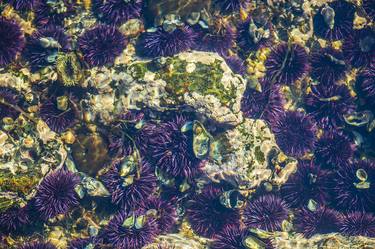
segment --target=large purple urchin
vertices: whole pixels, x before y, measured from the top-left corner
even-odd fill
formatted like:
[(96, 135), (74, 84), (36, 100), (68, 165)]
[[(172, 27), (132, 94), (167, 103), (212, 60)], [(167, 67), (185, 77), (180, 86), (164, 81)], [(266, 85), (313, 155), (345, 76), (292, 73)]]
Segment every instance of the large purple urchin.
[[(134, 211), (128, 211), (130, 212), (122, 211), (114, 216), (105, 229), (105, 233), (106, 239), (111, 245), (118, 249), (138, 249), (152, 242), (158, 234), (159, 232), (157, 223), (154, 217), (148, 215), (143, 211), (138, 210)], [(140, 227), (134, 224), (126, 224), (125, 221), (131, 217), (138, 219), (144, 216), (143, 223)]]
[(190, 179), (199, 173), (201, 161), (195, 157), (193, 150), (192, 138), (180, 130), (186, 124), (187, 120), (184, 116), (178, 115), (172, 120), (160, 124), (155, 131), (155, 133), (149, 138), (148, 145), (148, 153), (150, 153), (150, 158), (159, 169), (171, 176)]
[(357, 67), (368, 67), (375, 56), (375, 31), (369, 28), (365, 28), (360, 30), (357, 30), (350, 34), (344, 41), (342, 48), (346, 60), (350, 62), (352, 66)]
[(127, 43), (125, 36), (118, 30), (113, 26), (104, 25), (100, 24), (89, 30), (84, 32), (78, 40), (78, 44), (79, 48), (83, 54), (84, 59), (91, 67), (98, 66), (103, 66), (107, 64), (112, 64), (115, 60), (116, 57), (120, 55), (125, 48)]
[(153, 31), (142, 33), (138, 40), (136, 47), (137, 49), (137, 53), (141, 56), (153, 58), (153, 57), (157, 57), (172, 56), (181, 52), (187, 51), (192, 47), (194, 43), (195, 35), (191, 27), (187, 26), (183, 26), (181, 27), (177, 27), (171, 31), (166, 31), (160, 27)]
[(58, 103), (56, 98), (51, 98), (42, 103), (39, 109), (39, 114), (41, 118), (48, 126), (51, 130), (60, 133), (73, 126), (75, 122), (76, 118), (75, 113), (71, 106), (68, 105), (67, 109), (59, 109)]
[(305, 237), (309, 238), (316, 234), (325, 234), (335, 232), (337, 232), (339, 228), (339, 222), (341, 215), (337, 211), (328, 208), (324, 206), (319, 205), (316, 210), (312, 211), (305, 207), (302, 208), (295, 213), (294, 226), (296, 229), (296, 231), (302, 233)]
[(238, 210), (228, 208), (222, 205), (220, 201), (220, 197), (224, 191), (222, 189), (209, 185), (203, 189), (201, 193), (194, 196), (186, 205), (186, 216), (193, 230), (198, 234), (205, 237), (212, 238), (216, 234), (220, 232), (228, 225), (239, 225), (239, 218), (240, 218)]
[(357, 77), (355, 86), (359, 93), (360, 97), (364, 98), (366, 104), (371, 108), (375, 108), (375, 60), (374, 58), (374, 63), (367, 68), (361, 71), (361, 72)]
[(63, 26), (64, 22), (64, 19), (74, 13), (75, 9), (75, 1), (67, 0), (63, 0), (59, 1), (36, 1), (34, 8), (35, 16), (34, 21), (37, 27), (45, 27), (50, 25), (57, 26)]
[[(245, 239), (253, 236), (249, 230), (244, 228), (242, 228), (238, 225), (229, 225), (222, 231), (214, 236), (213, 241), (209, 248), (214, 249), (246, 249), (250, 248), (245, 244)], [(263, 243), (264, 243), (265, 249), (273, 249), (273, 247), (270, 240), (261, 240), (257, 238), (257, 239)]]
[(329, 86), (344, 78), (345, 76), (347, 67), (342, 52), (339, 51), (332, 48), (326, 48), (313, 52), (311, 58), (311, 78), (318, 80), (322, 85)]
[(257, 228), (268, 231), (276, 231), (281, 230), (281, 226), (283, 221), (288, 219), (288, 212), (289, 212), (287, 203), (279, 197), (274, 194), (265, 194), (267, 195), (262, 195), (248, 202), (243, 212), (244, 223), (247, 227), (252, 228)]
[(266, 72), (266, 76), (269, 81), (273, 83), (292, 85), (294, 82), (303, 78), (309, 70), (309, 60), (308, 55), (306, 51), (302, 46), (298, 44), (294, 44), (282, 43), (275, 47), (272, 47), (267, 59), (265, 62)]
[[(66, 52), (70, 50), (70, 41), (69, 37), (65, 34), (63, 28), (52, 26), (50, 26), (36, 31), (29, 37), (27, 39), (25, 48), (22, 54), (24, 58), (28, 61), (32, 70), (36, 71), (47, 66), (55, 63), (55, 58), (58, 52)], [(44, 39), (48, 39), (49, 40), (46, 44), (41, 41)], [(53, 41), (54, 45), (50, 45)]]
[(17, 249), (56, 249), (56, 247), (52, 244), (48, 242), (32, 242), (28, 243), (22, 245)]
[(332, 181), (332, 195), (335, 199), (332, 203), (337, 209), (345, 211), (367, 211), (374, 210), (375, 204), (375, 187), (373, 183), (375, 182), (375, 162), (368, 160), (361, 160), (359, 161), (355, 161), (347, 165), (343, 165), (333, 176)]
[(143, 3), (143, 0), (126, 0), (128, 1), (120, 0), (94, 0), (92, 6), (94, 14), (98, 17), (99, 20), (110, 25), (120, 25), (131, 19), (138, 18), (141, 16), (142, 7)]
[(146, 210), (152, 210), (156, 211), (156, 221), (158, 225), (158, 227), (161, 233), (166, 233), (170, 232), (174, 225), (176, 224), (177, 220), (177, 212), (176, 208), (172, 203), (156, 197), (151, 197), (142, 204), (142, 208)]
[(353, 212), (343, 216), (343, 217), (340, 221), (340, 232), (347, 236), (358, 236), (375, 237), (375, 217), (372, 213), (360, 212)]
[(314, 154), (315, 160), (320, 166), (325, 167), (334, 168), (338, 168), (348, 163), (348, 161), (352, 158), (355, 149), (355, 145), (352, 140), (341, 131), (334, 129), (332, 130), (326, 130), (323, 135), (316, 143)]
[(1, 87), (0, 88), (0, 120), (1, 120), (5, 117), (10, 117), (14, 119), (18, 118), (19, 113), (18, 111), (10, 106), (8, 105), (11, 105), (15, 107), (17, 107), (19, 100), (18, 93), (14, 90), (9, 88)]
[(284, 106), (285, 101), (283, 97), (280, 92), (280, 85), (271, 84), (266, 80), (261, 80), (261, 92), (258, 91), (248, 86), (247, 87), (243, 95), (241, 102), (241, 111), (244, 113), (245, 117), (257, 119), (263, 119), (270, 122), (283, 114), (284, 110), (283, 106)]
[(366, 13), (372, 20), (373, 22), (375, 19), (375, 1), (373, 0), (362, 0), (362, 6)]
[(47, 175), (43, 180), (38, 187), (37, 193), (35, 197), (35, 202), (34, 204), (36, 209), (42, 218), (46, 220), (54, 217), (60, 214), (66, 214), (70, 209), (78, 204), (78, 198), (75, 189), (76, 185), (80, 182), (80, 178), (73, 173), (63, 169), (59, 169)]
[(9, 20), (3, 17), (0, 17), (0, 67), (4, 67), (14, 61), (18, 53), (21, 52), (24, 46), (24, 37), (22, 32), (18, 24), (11, 20)]
[(112, 199), (112, 203), (113, 203), (123, 208), (132, 208), (140, 206), (148, 197), (152, 195), (156, 187), (156, 179), (150, 166), (147, 162), (143, 161), (138, 165), (139, 169), (133, 169), (138, 172), (132, 172), (125, 176), (121, 176), (121, 169), (122, 165), (121, 160), (113, 164), (111, 168), (103, 177), (103, 181), (110, 192)]
[(325, 204), (329, 197), (328, 191), (329, 177), (329, 172), (321, 169), (311, 161), (299, 161), (298, 164), (297, 172), (290, 176), (288, 180), (281, 188), (281, 193), (283, 198), (290, 206), (294, 208), (301, 207), (308, 204), (309, 200), (313, 200), (320, 204)]
[(8, 0), (8, 1), (12, 6), (15, 10), (20, 11), (27, 11), (32, 9), (39, 0)]
[(1, 232), (8, 233), (15, 232), (22, 228), (26, 225), (30, 223), (30, 219), (28, 211), (29, 211), (27, 206), (22, 208), (17, 207), (13, 207), (8, 209), (0, 214), (0, 228)]
[(323, 6), (315, 15), (313, 19), (314, 34), (319, 37), (329, 40), (340, 40), (344, 38), (352, 32), (353, 28), (353, 22), (354, 18), (355, 8), (353, 4), (346, 1), (337, 0), (330, 3), (326, 6)]
[(310, 116), (298, 111), (288, 111), (276, 119), (270, 121), (272, 130), (275, 135), (276, 141), (281, 150), (286, 154), (292, 156), (297, 157), (301, 157), (306, 153), (313, 150), (316, 139), (316, 134), (317, 128), (315, 123)]
[(320, 126), (325, 128), (328, 127), (333, 127), (335, 128), (343, 126), (345, 121), (344, 116), (345, 115), (349, 114), (355, 110), (356, 106), (349, 90), (345, 85), (334, 85), (328, 86), (318, 85), (311, 87), (311, 92), (305, 96), (305, 103), (306, 111), (311, 114), (319, 125)]

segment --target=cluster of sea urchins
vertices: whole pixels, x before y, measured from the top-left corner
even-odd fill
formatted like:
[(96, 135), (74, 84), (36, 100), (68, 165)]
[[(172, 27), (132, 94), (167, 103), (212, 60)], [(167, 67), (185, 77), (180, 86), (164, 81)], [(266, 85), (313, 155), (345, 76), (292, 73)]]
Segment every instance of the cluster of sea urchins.
[[(138, 36), (133, 34), (128, 37), (124, 24), (133, 19), (140, 19), (151, 1), (135, 0), (94, 0), (86, 9), (96, 21), (93, 25), (77, 34), (65, 27), (67, 18), (79, 12), (79, 4), (74, 1), (5, 0), (21, 17), (33, 10), (35, 29), (30, 35), (20, 23), (5, 17), (0, 17), (0, 68), (17, 68), (24, 63), (34, 72), (54, 70), (59, 56), (72, 53), (85, 70), (116, 65), (116, 59), (126, 53), (125, 48), (130, 44), (129, 52), (135, 49), (137, 55), (152, 59), (171, 56), (190, 50), (214, 52), (219, 54), (233, 71), (249, 81), (241, 102), (241, 110), (245, 118), (265, 120), (275, 136), (276, 143), (285, 154), (298, 159), (297, 170), (284, 185), (270, 192), (256, 191), (253, 195), (245, 197), (232, 185), (225, 182), (198, 184), (195, 179), (204, 174), (203, 166), (205, 161), (197, 157), (193, 148), (193, 134), (185, 128), (194, 121), (187, 115), (174, 113), (159, 117), (157, 121), (145, 120), (147, 115), (141, 111), (130, 111), (121, 116), (113, 123), (108, 136), (110, 153), (114, 158), (97, 177), (103, 184), (111, 215), (108, 223), (103, 222), (94, 236), (72, 239), (68, 248), (98, 248), (99, 244), (122, 249), (138, 249), (152, 242), (158, 235), (177, 231), (176, 227), (187, 221), (194, 234), (211, 239), (210, 249), (246, 249), (254, 243), (265, 248), (273, 248), (271, 241), (257, 236), (253, 231), (275, 232), (291, 228), (285, 225), (292, 221), (295, 231), (309, 238), (317, 234), (339, 232), (345, 235), (375, 237), (375, 161), (361, 157), (366, 154), (363, 137), (371, 131), (370, 121), (375, 103), (375, 42), (374, 27), (369, 25), (353, 30), (356, 6), (348, 1), (335, 0), (322, 6), (313, 13), (313, 37), (326, 40), (310, 49), (290, 37), (288, 41), (270, 40), (275, 34), (259, 35), (266, 29), (271, 33), (278, 27), (273, 27), (272, 16), (262, 25), (255, 16), (249, 16), (241, 22), (232, 23), (230, 16), (243, 16), (250, 4), (248, 0), (211, 1), (221, 15), (215, 14), (207, 20), (185, 21), (173, 15), (152, 27), (147, 23)], [(84, 173), (74, 173), (63, 167), (50, 172), (42, 179), (30, 201), (24, 207), (15, 206), (0, 212), (0, 236), (22, 232), (33, 222), (53, 222), (67, 216), (79, 205)], [(62, 91), (49, 96), (41, 95), (36, 114), (54, 132), (60, 134), (75, 127), (81, 117), (76, 113), (77, 104), (70, 94), (72, 90), (62, 85)], [(22, 111), (16, 89), (0, 86), (0, 118), (17, 119)], [(249, 79), (246, 64), (257, 56), (257, 51), (265, 51), (264, 69), (265, 77)], [(21, 244), (20, 249), (55, 249), (54, 245), (40, 240)], [(374, 0), (363, 0), (360, 13), (370, 20), (374, 18)], [(345, 84), (355, 74), (355, 84)], [(66, 68), (68, 75), (72, 68), (68, 64)], [(48, 86), (43, 93), (53, 91)], [(336, 41), (341, 41), (342, 46), (337, 46)]]

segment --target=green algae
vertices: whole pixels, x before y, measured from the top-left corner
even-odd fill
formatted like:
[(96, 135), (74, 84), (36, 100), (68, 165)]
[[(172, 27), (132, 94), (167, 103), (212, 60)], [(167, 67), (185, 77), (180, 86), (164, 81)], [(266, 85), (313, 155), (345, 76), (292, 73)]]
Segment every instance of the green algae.
[(149, 67), (147, 62), (141, 62), (139, 63), (135, 63), (131, 65), (130, 65), (128, 69), (133, 78), (141, 79), (145, 77), (146, 72), (150, 71)]

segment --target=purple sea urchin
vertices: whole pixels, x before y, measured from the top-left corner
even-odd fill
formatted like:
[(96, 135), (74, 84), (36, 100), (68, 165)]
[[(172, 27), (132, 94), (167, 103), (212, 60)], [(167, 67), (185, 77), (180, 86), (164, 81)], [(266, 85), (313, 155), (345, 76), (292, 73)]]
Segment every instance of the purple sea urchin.
[(120, 25), (124, 23), (130, 19), (139, 18), (142, 10), (143, 0), (125, 0), (127, 1), (121, 0), (94, 0), (92, 6), (94, 14), (98, 17), (99, 20), (110, 25)]
[(291, 85), (297, 80), (299, 80), (303, 78), (309, 70), (309, 64), (308, 55), (305, 49), (299, 44), (294, 44), (282, 43), (277, 46), (271, 48), (271, 51), (265, 63), (267, 79), (274, 83)]
[(93, 244), (89, 238), (85, 239), (79, 238), (80, 239), (75, 239), (71, 241), (70, 242), (68, 248), (69, 249), (84, 249), (91, 248), (96, 249), (97, 247), (93, 245)]
[(375, 108), (375, 63), (372, 64), (372, 65), (365, 69), (357, 76), (356, 83), (356, 89), (358, 89), (359, 95), (364, 98), (366, 104), (371, 108)]
[(56, 247), (52, 244), (48, 242), (30, 242), (32, 243), (27, 243), (19, 247), (18, 249), (56, 249)]
[(30, 223), (30, 218), (28, 212), (28, 208), (26, 207), (20, 208), (12, 207), (3, 212), (0, 213), (0, 228), (1, 232), (7, 233), (14, 232), (20, 229), (26, 225)]
[(224, 59), (226, 63), (233, 72), (237, 74), (244, 75), (246, 74), (247, 69), (245, 63), (245, 61), (241, 59), (238, 55), (233, 55), (231, 56), (225, 56)]
[(375, 187), (373, 184), (375, 181), (375, 164), (373, 161), (365, 160), (359, 160), (361, 161), (356, 161), (347, 165), (343, 165), (334, 175), (332, 181), (333, 181), (332, 194), (334, 201), (332, 204), (341, 210), (348, 211), (367, 211), (372, 210), (375, 206)]
[(115, 60), (116, 57), (120, 55), (125, 48), (127, 42), (124, 35), (114, 27), (100, 24), (89, 30), (84, 32), (78, 40), (78, 44), (79, 48), (83, 54), (84, 59), (91, 67), (98, 66), (103, 66), (107, 64), (112, 64)]
[(70, 0), (63, 0), (59, 1), (37, 1), (34, 7), (35, 16), (34, 21), (38, 27), (45, 27), (49, 25), (63, 25), (64, 19), (74, 13), (75, 9), (75, 2)]
[(342, 49), (346, 60), (350, 62), (352, 66), (357, 67), (368, 67), (375, 56), (375, 31), (369, 28), (365, 28), (360, 30), (357, 30), (350, 34), (344, 41)]
[(298, 164), (297, 172), (290, 176), (288, 180), (281, 188), (281, 193), (283, 198), (290, 206), (294, 208), (301, 207), (308, 204), (309, 200), (313, 200), (321, 204), (325, 204), (328, 199), (328, 190), (329, 174), (326, 170), (321, 170), (319, 166), (315, 165), (312, 161), (308, 161), (299, 161)]
[(297, 231), (301, 233), (306, 237), (309, 238), (316, 234), (325, 234), (334, 232), (338, 232), (339, 226), (340, 214), (336, 211), (328, 208), (324, 206), (317, 206), (316, 210), (312, 211), (305, 207), (297, 211), (295, 215), (294, 225)]
[(221, 189), (213, 186), (208, 186), (203, 189), (201, 193), (196, 195), (187, 203), (186, 210), (186, 215), (188, 220), (191, 225), (192, 229), (198, 234), (205, 237), (212, 238), (215, 234), (220, 232), (228, 225), (238, 225), (239, 219), (239, 213), (237, 210), (228, 208), (222, 205), (220, 201), (220, 197), (223, 192)]
[(355, 212), (344, 215), (340, 222), (340, 232), (347, 236), (358, 236), (375, 237), (375, 217), (372, 213), (358, 212)]
[(172, 56), (178, 53), (186, 51), (190, 49), (194, 43), (195, 35), (191, 28), (188, 26), (180, 26), (182, 27), (177, 27), (170, 31), (167, 31), (160, 27), (153, 31), (143, 33), (138, 40), (137, 47), (137, 53), (145, 57), (157, 57)]
[(329, 86), (344, 78), (346, 71), (347, 67), (342, 52), (331, 48), (324, 48), (324, 49), (313, 52), (311, 58), (311, 77), (317, 80), (324, 85)]
[(154, 192), (156, 185), (156, 179), (149, 164), (144, 161), (140, 162), (133, 162), (131, 157), (127, 157), (123, 163), (119, 161), (114, 163), (109, 171), (103, 176), (103, 180), (111, 195), (113, 203), (123, 208), (132, 208), (140, 206), (142, 202), (146, 200)]
[(241, 8), (246, 8), (250, 1), (248, 0), (218, 0), (220, 1), (216, 1), (220, 6), (221, 12), (226, 13), (238, 12)]
[(187, 178), (191, 178), (199, 173), (200, 160), (196, 158), (193, 151), (192, 140), (187, 134), (181, 131), (181, 128), (186, 124), (187, 120), (184, 116), (178, 115), (170, 121), (165, 122), (160, 124), (155, 131), (155, 133), (149, 138), (148, 147), (151, 159), (158, 168), (169, 175), (174, 177)]
[(122, 211), (115, 216), (109, 223), (105, 230), (106, 240), (117, 249), (138, 249), (152, 242), (159, 232), (157, 222), (152, 216), (148, 215), (138, 209), (137, 211), (129, 211), (131, 212)]
[(317, 163), (323, 167), (326, 166), (338, 168), (348, 163), (349, 159), (351, 159), (354, 153), (355, 145), (353, 141), (347, 136), (341, 132), (337, 130), (329, 130), (325, 131), (323, 135), (316, 143), (314, 154)]
[(177, 219), (177, 211), (175, 207), (171, 202), (168, 202), (159, 198), (155, 197), (151, 197), (143, 203), (142, 207), (146, 210), (152, 210), (156, 211), (156, 221), (158, 225), (159, 229), (161, 233), (166, 233), (170, 232), (173, 227), (176, 223)]
[(5, 117), (10, 117), (14, 119), (18, 118), (19, 112), (15, 109), (10, 106), (14, 106), (16, 107), (18, 105), (19, 101), (18, 93), (12, 89), (3, 87), (0, 87), (0, 120), (1, 120)]
[(346, 1), (336, 0), (320, 8), (320, 9), (315, 15), (313, 19), (314, 34), (319, 37), (329, 40), (340, 40), (344, 38), (352, 32), (353, 28), (352, 29), (353, 24), (355, 8), (353, 4)]
[(13, 21), (7, 19), (3, 17), (0, 17), (0, 67), (4, 67), (14, 61), (17, 55), (17, 54), (21, 52), (24, 46), (24, 37), (22, 32), (19, 26)]
[(268, 231), (277, 231), (281, 229), (281, 225), (283, 221), (288, 219), (288, 205), (279, 197), (273, 194), (266, 194), (249, 201), (246, 206), (243, 213), (244, 223), (247, 227), (257, 228)]
[(351, 95), (349, 89), (344, 85), (334, 85), (328, 86), (319, 85), (311, 87), (311, 92), (305, 96), (305, 105), (307, 112), (311, 114), (319, 125), (322, 127), (342, 127), (344, 123), (344, 116), (354, 111), (356, 107), (354, 103), (354, 99)]
[(70, 43), (69, 38), (61, 27), (50, 26), (36, 31), (27, 39), (25, 49), (22, 54), (24, 58), (28, 61), (33, 71), (43, 68), (49, 65), (55, 64), (58, 51), (59, 52), (65, 52), (69, 51), (70, 47)]
[(374, 21), (375, 19), (375, 1), (373, 0), (362, 0), (362, 6), (368, 16)]
[(8, 1), (12, 6), (15, 10), (20, 11), (26, 11), (31, 10), (34, 6), (39, 0), (8, 0)]
[(317, 128), (314, 122), (311, 117), (301, 112), (295, 111), (287, 111), (277, 119), (271, 121), (271, 129), (275, 135), (276, 141), (281, 150), (288, 155), (296, 157), (301, 157), (306, 153), (313, 150), (316, 139), (316, 134)]
[(59, 214), (66, 214), (70, 209), (78, 204), (78, 198), (75, 192), (75, 186), (79, 183), (80, 179), (75, 174), (63, 169), (59, 169), (47, 175), (40, 184), (38, 188), (37, 193), (35, 197), (35, 207), (38, 212), (42, 218), (46, 220), (54, 217)]
[(248, 86), (245, 91), (242, 98), (241, 103), (241, 111), (244, 113), (245, 117), (257, 119), (263, 119), (269, 122), (275, 119), (283, 114), (284, 110), (283, 106), (285, 101), (283, 97), (280, 92), (280, 85), (274, 85), (270, 84), (267, 80), (261, 80), (261, 92), (258, 91)]
[(69, 102), (68, 97), (64, 96), (53, 98), (49, 99), (42, 103), (40, 107), (39, 114), (43, 121), (48, 125), (50, 129), (58, 133), (60, 133), (73, 126), (75, 122), (75, 113), (72, 106)]

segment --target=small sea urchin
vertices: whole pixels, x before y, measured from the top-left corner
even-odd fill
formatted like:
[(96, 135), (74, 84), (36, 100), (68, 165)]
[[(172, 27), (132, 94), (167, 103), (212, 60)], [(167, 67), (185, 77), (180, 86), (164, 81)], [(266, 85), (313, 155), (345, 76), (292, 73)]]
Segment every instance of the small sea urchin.
[(375, 63), (373, 63), (373, 64), (361, 71), (357, 77), (356, 82), (356, 89), (358, 89), (359, 96), (363, 98), (365, 100), (365, 104), (368, 104), (370, 108), (375, 108)]
[(375, 31), (369, 28), (365, 28), (360, 30), (357, 30), (350, 34), (344, 41), (342, 49), (346, 60), (350, 62), (354, 67), (368, 67), (375, 56)]
[(32, 242), (28, 243), (22, 245), (17, 249), (56, 249), (56, 247), (52, 244), (48, 242)]
[(22, 228), (26, 225), (30, 223), (30, 218), (28, 212), (28, 208), (27, 206), (22, 208), (16, 207), (18, 208), (14, 207), (10, 208), (5, 211), (0, 213), (0, 228), (1, 232), (7, 233), (14, 232)]
[(246, 206), (243, 213), (244, 222), (247, 227), (252, 228), (257, 228), (268, 231), (276, 231), (281, 230), (281, 226), (283, 221), (288, 219), (288, 205), (279, 197), (273, 194), (266, 194), (249, 201)]
[(84, 59), (91, 67), (98, 66), (102, 66), (114, 63), (116, 57), (120, 55), (125, 48), (127, 42), (124, 35), (118, 30), (113, 26), (104, 25), (100, 24), (91, 29), (84, 32), (78, 40), (78, 44), (79, 48), (83, 54)]
[(299, 44), (294, 44), (282, 43), (275, 47), (272, 47), (267, 59), (265, 62), (266, 72), (266, 76), (269, 81), (274, 83), (291, 85), (297, 80), (302, 79), (306, 74), (309, 70), (309, 66), (308, 55), (305, 49)]
[(42, 218), (46, 220), (54, 217), (59, 214), (66, 214), (70, 209), (78, 204), (78, 198), (75, 191), (75, 187), (80, 181), (79, 177), (75, 175), (75, 174), (63, 169), (59, 169), (47, 175), (40, 184), (38, 188), (37, 193), (35, 197), (35, 207), (38, 212)]
[(271, 121), (271, 128), (275, 135), (276, 141), (281, 150), (288, 155), (296, 157), (301, 157), (306, 153), (313, 150), (315, 145), (317, 128), (315, 123), (310, 116), (298, 111), (287, 111), (277, 119)]
[(3, 17), (0, 17), (0, 67), (4, 67), (14, 61), (16, 57), (22, 50), (24, 46), (24, 37), (22, 32), (19, 26), (13, 21), (7, 19)]
[(345, 215), (344, 216), (341, 220), (340, 223), (340, 232), (348, 236), (358, 236), (375, 237), (375, 217), (372, 213), (358, 212), (352, 212), (354, 213), (349, 213)]
[(59, 26), (63, 25), (64, 19), (74, 13), (75, 9), (75, 2), (70, 0), (63, 0), (59, 1), (36, 1), (34, 8), (35, 16), (34, 21), (38, 27), (45, 27), (51, 25), (59, 25)]

